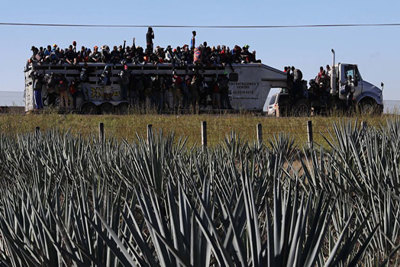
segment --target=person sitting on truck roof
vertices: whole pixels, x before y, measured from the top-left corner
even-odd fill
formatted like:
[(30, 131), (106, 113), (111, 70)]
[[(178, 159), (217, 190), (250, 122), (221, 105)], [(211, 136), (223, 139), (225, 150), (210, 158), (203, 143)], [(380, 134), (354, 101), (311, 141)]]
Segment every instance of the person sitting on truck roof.
[(102, 62), (105, 63), (111, 63), (111, 54), (109, 46), (105, 45), (102, 48)]
[(170, 45), (168, 45), (165, 52), (164, 62), (169, 63), (173, 62), (172, 61), (173, 55), (172, 49)]
[(68, 64), (72, 64), (76, 63), (76, 54), (73, 49), (73, 47), (71, 44), (68, 49), (67, 51), (66, 49), (65, 56), (65, 60)]
[(80, 51), (76, 54), (77, 59), (76, 62), (87, 62), (88, 60), (89, 54), (87, 49), (83, 46), (82, 46)]
[(89, 57), (89, 61), (92, 62), (99, 62), (101, 61), (101, 57), (102, 57), (100, 52), (98, 50), (98, 46), (94, 46), (93, 48), (93, 52), (90, 53)]
[(112, 51), (111, 52), (110, 57), (111, 63), (115, 64), (119, 63), (121, 59), (120, 58), (120, 54), (118, 50), (117, 46), (114, 46)]
[(242, 47), (240, 58), (241, 56), (241, 63), (248, 63), (252, 62), (250, 60), (251, 54), (248, 49), (249, 47), (249, 45), (245, 45), (244, 47), (243, 45), (243, 49)]

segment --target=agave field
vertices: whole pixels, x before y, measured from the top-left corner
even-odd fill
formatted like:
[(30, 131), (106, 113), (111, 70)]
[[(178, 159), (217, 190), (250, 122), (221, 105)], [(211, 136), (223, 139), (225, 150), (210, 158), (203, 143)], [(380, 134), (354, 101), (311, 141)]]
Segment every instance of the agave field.
[(277, 135), (261, 144), (246, 142), (233, 133), (225, 138), (224, 142), (212, 148), (190, 147), (181, 139), (159, 133), (146, 140), (137, 137), (137, 143), (110, 139), (104, 141), (53, 131), (12, 136), (0, 135), (0, 266), (259, 266), (382, 266), (399, 264), (400, 228), (400, 120), (389, 120), (382, 126), (361, 129), (357, 123), (343, 122), (333, 125), (332, 130), (325, 137), (330, 149), (296, 145), (290, 136), (283, 134)]

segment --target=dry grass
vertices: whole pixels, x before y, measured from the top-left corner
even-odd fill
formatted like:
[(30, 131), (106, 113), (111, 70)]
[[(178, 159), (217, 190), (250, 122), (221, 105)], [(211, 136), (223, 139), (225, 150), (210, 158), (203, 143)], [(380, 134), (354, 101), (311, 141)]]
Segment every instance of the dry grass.
[(12, 135), (34, 131), (35, 127), (39, 126), (41, 130), (58, 129), (62, 131), (68, 130), (74, 134), (80, 134), (85, 137), (98, 134), (98, 126), (100, 122), (104, 123), (106, 137), (111, 137), (132, 141), (136, 139), (136, 133), (144, 137), (147, 124), (152, 124), (154, 131), (162, 131), (166, 133), (174, 132), (177, 137), (187, 137), (188, 145), (200, 144), (200, 126), (202, 121), (207, 121), (208, 143), (212, 146), (219, 143), (233, 130), (245, 140), (252, 142), (256, 140), (256, 124), (261, 123), (263, 127), (263, 139), (267, 140), (275, 134), (286, 133), (295, 138), (296, 144), (304, 145), (307, 139), (306, 122), (311, 119), (313, 123), (314, 140), (316, 144), (327, 145), (322, 136), (327, 136), (334, 122), (338, 122), (342, 120), (365, 121), (371, 126), (378, 126), (386, 123), (386, 119), (395, 117), (387, 115), (372, 117), (339, 117), (285, 118), (274, 118), (251, 115), (233, 115), (229, 114), (221, 115), (111, 115), (86, 115), (33, 114), (29, 115), (0, 115), (0, 132)]

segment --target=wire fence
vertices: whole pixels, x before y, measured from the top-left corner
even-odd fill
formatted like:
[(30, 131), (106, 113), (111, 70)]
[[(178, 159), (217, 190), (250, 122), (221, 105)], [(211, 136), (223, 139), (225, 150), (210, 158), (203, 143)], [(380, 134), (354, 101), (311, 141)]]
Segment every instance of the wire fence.
[[(190, 144), (197, 144), (206, 147), (210, 144), (215, 144), (221, 141), (232, 132), (239, 135), (244, 133), (244, 139), (255, 141), (259, 143), (263, 143), (269, 139), (282, 134), (292, 137), (298, 143), (306, 144), (311, 147), (315, 145), (320, 145), (325, 139), (330, 137), (334, 130), (332, 124), (314, 124), (311, 120), (301, 125), (278, 125), (274, 127), (265, 123), (260, 123), (256, 124), (252, 127), (247, 126), (242, 128), (219, 127), (214, 125), (207, 125), (207, 121), (202, 121), (197, 129), (190, 128), (190, 136), (181, 136), (190, 139)], [(101, 122), (97, 125), (92, 125), (82, 128), (77, 129), (73, 127), (56, 128), (62, 132), (68, 132), (85, 137), (92, 136), (90, 137), (98, 138), (102, 141), (109, 138), (135, 139), (137, 135), (148, 140), (150, 136), (164, 130), (164, 129), (156, 124), (148, 124), (144, 127), (135, 125), (120, 125), (116, 126), (110, 125)], [(177, 129), (177, 131), (170, 131), (179, 135), (180, 132), (184, 132), (188, 129)], [(362, 121), (360, 127), (366, 127), (366, 122)], [(40, 128), (38, 125), (35, 129), (36, 132), (40, 132)]]

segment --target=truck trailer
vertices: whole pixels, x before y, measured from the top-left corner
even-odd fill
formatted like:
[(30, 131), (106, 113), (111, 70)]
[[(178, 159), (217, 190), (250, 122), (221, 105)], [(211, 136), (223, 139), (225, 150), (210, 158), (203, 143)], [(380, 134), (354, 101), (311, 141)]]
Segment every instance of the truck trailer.
[[(269, 66), (260, 63), (234, 64), (227, 66), (217, 65), (219, 66), (206, 67), (196, 70), (193, 69), (194, 66), (186, 67), (175, 67), (171, 64), (167, 63), (157, 64), (135, 64), (131, 63), (126, 65), (131, 77), (143, 75), (160, 76), (168, 76), (177, 75), (183, 77), (197, 73), (203, 77), (204, 81), (210, 81), (221, 75), (226, 75), (229, 79), (229, 97), (230, 105), (234, 111), (244, 110), (258, 112), (262, 112), (266, 100), (271, 88), (283, 88), (287, 86), (287, 78), (285, 73)], [(39, 74), (43, 77), (53, 75), (59, 75), (64, 76), (69, 83), (79, 78), (82, 68), (88, 69), (86, 81), (79, 84), (78, 89), (80, 93), (77, 99), (74, 111), (84, 113), (94, 113), (125, 112), (129, 106), (129, 101), (123, 98), (121, 92), (121, 87), (118, 81), (118, 75), (125, 66), (121, 64), (91, 63), (80, 63), (75, 65), (69, 64), (61, 64), (57, 65), (49, 64), (34, 64), (30, 63), (25, 70), (25, 112), (36, 110), (34, 95), (35, 74)], [(49, 95), (52, 94), (58, 97), (53, 87), (52, 89), (45, 82), (41, 88), (44, 102), (44, 108), (49, 107)], [(103, 85), (101, 81), (101, 76), (107, 66), (111, 72), (109, 85)], [(206, 111), (212, 109), (210, 104), (200, 107)], [(111, 91), (111, 97), (107, 98), (105, 92)], [(59, 103), (59, 98), (53, 102)]]

